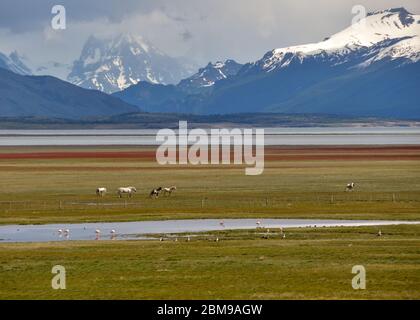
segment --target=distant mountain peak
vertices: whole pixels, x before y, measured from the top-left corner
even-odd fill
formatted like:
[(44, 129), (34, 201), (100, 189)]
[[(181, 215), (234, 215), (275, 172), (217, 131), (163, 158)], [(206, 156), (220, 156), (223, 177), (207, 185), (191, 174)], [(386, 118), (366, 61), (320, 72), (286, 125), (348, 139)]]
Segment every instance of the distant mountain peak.
[(229, 60), (223, 61), (209, 62), (204, 68), (200, 68), (197, 73), (188, 78), (181, 81), (177, 86), (184, 90), (191, 91), (200, 90), (201, 88), (213, 86), (216, 82), (221, 80), (226, 79), (237, 74), (242, 66), (242, 65), (231, 59), (227, 59)]
[(24, 58), (25, 57), (21, 56), (16, 50), (12, 52), (8, 56), (4, 54), (0, 53), (0, 68), (2, 68), (13, 72), (22, 75), (31, 75), (32, 73), (31, 69), (24, 63)]
[(370, 16), (380, 14), (389, 13), (393, 14), (396, 13), (406, 15), (411, 14), (410, 12), (403, 7), (397, 7), (395, 8), (390, 8), (382, 10), (374, 11), (367, 13), (367, 16)]
[(113, 37), (107, 37), (101, 38), (93, 35), (88, 38), (82, 50), (80, 58), (74, 62), (72, 70), (68, 77), (69, 81), (85, 88), (96, 89), (107, 93), (111, 93), (122, 90), (141, 81), (166, 84), (175, 83), (190, 74), (179, 60), (168, 56), (155, 47), (143, 37), (128, 33), (126, 34), (119, 34)]
[[(420, 60), (420, 16), (411, 14), (403, 8), (393, 8), (385, 10), (373, 12), (363, 19), (343, 30), (319, 42), (275, 49), (267, 53), (262, 59), (257, 61), (253, 65), (267, 71), (271, 71), (289, 66), (293, 62), (297, 61), (301, 63), (306, 59), (319, 58), (329, 59), (333, 63), (341, 63), (346, 59), (353, 57), (360, 58), (360, 53), (368, 56), (367, 51), (377, 54), (375, 57), (369, 57), (371, 63), (372, 62), (387, 58), (392, 59), (404, 59), (407, 61), (415, 62)], [(366, 65), (361, 62), (361, 66)]]

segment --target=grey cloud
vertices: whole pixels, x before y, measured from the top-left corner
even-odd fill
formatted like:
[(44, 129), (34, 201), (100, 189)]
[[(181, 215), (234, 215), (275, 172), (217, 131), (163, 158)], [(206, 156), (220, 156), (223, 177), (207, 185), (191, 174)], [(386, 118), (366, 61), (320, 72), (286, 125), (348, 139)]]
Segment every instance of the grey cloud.
[(192, 33), (187, 30), (183, 32), (182, 31), (181, 36), (182, 40), (187, 41), (193, 38), (193, 37)]
[[(187, 56), (203, 64), (209, 61), (232, 58), (241, 62), (252, 61), (259, 58), (266, 52), (274, 48), (322, 40), (348, 26), (352, 20), (351, 7), (361, 3), (369, 11), (402, 6), (414, 13), (420, 14), (420, 0), (342, 0), (338, 1), (324, 0), (309, 1), (305, 0), (60, 0), (0, 0), (0, 51), (9, 52), (15, 49), (35, 60), (49, 59), (60, 62), (68, 62), (77, 58), (83, 43), (90, 34), (97, 34), (127, 32), (142, 35), (163, 51), (173, 56)], [(51, 7), (57, 3), (66, 6), (68, 29), (63, 32), (56, 33), (48, 29), (51, 18)]]

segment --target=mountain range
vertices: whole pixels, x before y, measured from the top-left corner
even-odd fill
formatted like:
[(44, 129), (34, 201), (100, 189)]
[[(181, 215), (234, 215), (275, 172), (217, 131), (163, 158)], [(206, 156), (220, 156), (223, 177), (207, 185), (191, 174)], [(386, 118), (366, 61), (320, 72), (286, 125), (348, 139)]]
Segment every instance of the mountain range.
[(0, 68), (0, 117), (25, 117), (29, 116), (44, 117), (53, 117), (71, 119), (79, 119), (83, 118), (114, 115), (139, 111), (137, 108), (118, 99), (96, 90), (88, 90), (50, 76), (27, 76), (18, 74), (2, 68)]
[(145, 86), (139, 85), (115, 94), (122, 99), (142, 107), (146, 110), (160, 112), (191, 112), (199, 114), (221, 114), (247, 112), (261, 112), (314, 113), (359, 116), (375, 116), (409, 118), (420, 118), (420, 16), (411, 14), (402, 7), (369, 13), (366, 18), (340, 32), (317, 43), (275, 49), (268, 52), (259, 60), (243, 65), (236, 73), (213, 82), (209, 82), (211, 90), (197, 91), (187, 94), (183, 88), (184, 80), (175, 87), (149, 85)]
[(233, 76), (241, 69), (242, 65), (232, 60), (227, 60), (224, 62), (219, 61), (214, 63), (210, 63), (205, 67), (199, 69), (197, 73), (181, 81), (176, 85), (171, 85), (155, 84), (143, 81), (124, 90), (113, 94), (115, 96), (133, 105), (135, 105), (145, 111), (152, 112), (192, 112), (187, 106), (181, 104), (185, 101), (194, 97), (203, 99), (209, 95), (215, 83)]
[[(345, 29), (317, 43), (274, 49), (268, 52), (255, 62), (240, 64), (231, 59), (208, 64), (193, 75), (191, 64), (163, 54), (149, 42), (137, 36), (125, 35), (104, 39), (91, 36), (86, 42), (79, 59), (75, 61), (68, 76), (69, 83), (50, 76), (29, 76), (33, 73), (25, 64), (23, 58), (14, 51), (9, 55), (0, 54), (0, 116), (38, 116), (67, 118), (71, 119), (106, 116), (142, 111), (172, 113), (187, 113), (204, 115), (241, 113), (330, 114), (342, 116), (364, 116), (409, 119), (420, 119), (420, 16), (412, 14), (403, 8), (394, 8), (370, 13), (367, 17)], [(68, 67), (55, 62), (53, 67), (64, 69)]]

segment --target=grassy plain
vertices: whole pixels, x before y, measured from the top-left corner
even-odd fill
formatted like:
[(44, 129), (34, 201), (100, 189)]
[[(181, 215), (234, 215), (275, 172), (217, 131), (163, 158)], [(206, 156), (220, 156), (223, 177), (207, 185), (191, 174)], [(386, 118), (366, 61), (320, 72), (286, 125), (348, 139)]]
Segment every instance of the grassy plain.
[[(420, 148), (414, 147), (377, 150), (366, 148), (289, 149), (275, 148), (267, 150), (264, 174), (257, 176), (245, 176), (244, 166), (161, 166), (156, 164), (153, 150), (145, 148), (125, 147), (83, 148), (79, 147), (57, 148), (13, 148), (0, 148), (0, 224), (99, 221), (125, 221), (159, 219), (204, 218), (265, 217), (304, 218), (397, 219), (418, 219), (420, 215)], [(156, 200), (149, 199), (148, 194), (153, 187), (176, 185), (178, 189), (172, 197), (162, 197)], [(119, 199), (114, 192), (119, 186), (135, 185), (139, 192), (131, 199)], [(110, 192), (102, 200), (96, 197), (95, 188), (104, 185)], [(356, 191), (344, 193), (345, 185), (351, 181), (356, 182)]]
[[(420, 220), (420, 147), (376, 148), (274, 148), (266, 150), (265, 170), (261, 176), (245, 176), (244, 166), (160, 166), (155, 163), (153, 150), (147, 148), (121, 147), (55, 147), (25, 148), (0, 148), (0, 224), (103, 221), (126, 221), (160, 219), (205, 218), (320, 218)], [(268, 239), (259, 231), (231, 231), (203, 234), (187, 242), (181, 236), (179, 241), (106, 241), (0, 244), (0, 299), (219, 299), (420, 299), (420, 225), (402, 226), (381, 226), (383, 236), (377, 238), (378, 227), (297, 229), (287, 230), (287, 239), (282, 239), (276, 230), (271, 230)], [(51, 267), (58, 264), (65, 266), (67, 274), (67, 290), (51, 290)], [(353, 290), (351, 285), (353, 265), (364, 265), (367, 272), (367, 290)], [(165, 186), (176, 185), (178, 189), (174, 195), (153, 200), (147, 197), (151, 189), (161, 185)], [(114, 189), (132, 184), (139, 190), (133, 199), (117, 199)], [(96, 198), (95, 189), (99, 186), (106, 186), (111, 192), (103, 199)], [(344, 192), (345, 184), (352, 181), (357, 183), (355, 192)]]
[[(281, 239), (277, 230), (270, 230), (270, 239), (263, 239), (260, 231), (228, 231), (204, 235), (187, 242), (183, 237), (176, 241), (132, 241), (68, 242), (17, 244), (0, 244), (0, 299), (249, 299), (420, 299), (420, 225), (381, 227), (383, 236), (377, 238), (378, 227), (295, 229), (286, 229), (287, 239)], [(51, 267), (58, 264), (66, 268), (66, 290), (52, 290), (51, 285)], [(363, 265), (366, 270), (366, 290), (353, 290), (351, 283), (354, 276), (351, 272), (354, 265)], [(216, 235), (221, 241), (214, 242)]]

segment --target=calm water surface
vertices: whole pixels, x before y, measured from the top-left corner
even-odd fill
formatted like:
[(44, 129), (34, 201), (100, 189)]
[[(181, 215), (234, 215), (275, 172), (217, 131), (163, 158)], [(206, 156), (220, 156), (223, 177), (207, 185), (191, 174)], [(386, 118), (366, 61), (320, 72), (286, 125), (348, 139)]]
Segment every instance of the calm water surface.
[[(265, 145), (272, 145), (385, 145), (416, 145), (420, 144), (420, 128), (412, 127), (396, 127), (338, 128), (331, 127), (327, 128), (271, 128), (265, 129)], [(156, 134), (158, 130), (0, 130), (0, 146), (50, 146), (59, 145), (63, 146), (68, 145), (160, 145), (156, 141)]]
[[(96, 229), (100, 231), (100, 237), (96, 240), (109, 240), (111, 237), (111, 230), (115, 230), (115, 234), (114, 238), (118, 240), (139, 239), (148, 239), (146, 235), (155, 234), (178, 233), (194, 233), (206, 231), (228, 230), (239, 229), (252, 229), (258, 226), (263, 227), (272, 228), (319, 227), (335, 227), (342, 226), (346, 227), (355, 226), (372, 226), (406, 224), (420, 224), (420, 222), (398, 221), (366, 220), (333, 220), (311, 219), (227, 219), (220, 220), (214, 219), (192, 219), (187, 220), (144, 221), (138, 222), (118, 222), (96, 223), (60, 224), (32, 225), (8, 225), (0, 226), (0, 242), (39, 242), (58, 241), (81, 240), (95, 240), (97, 237)], [(62, 230), (69, 229), (69, 236), (60, 235), (58, 230)]]

